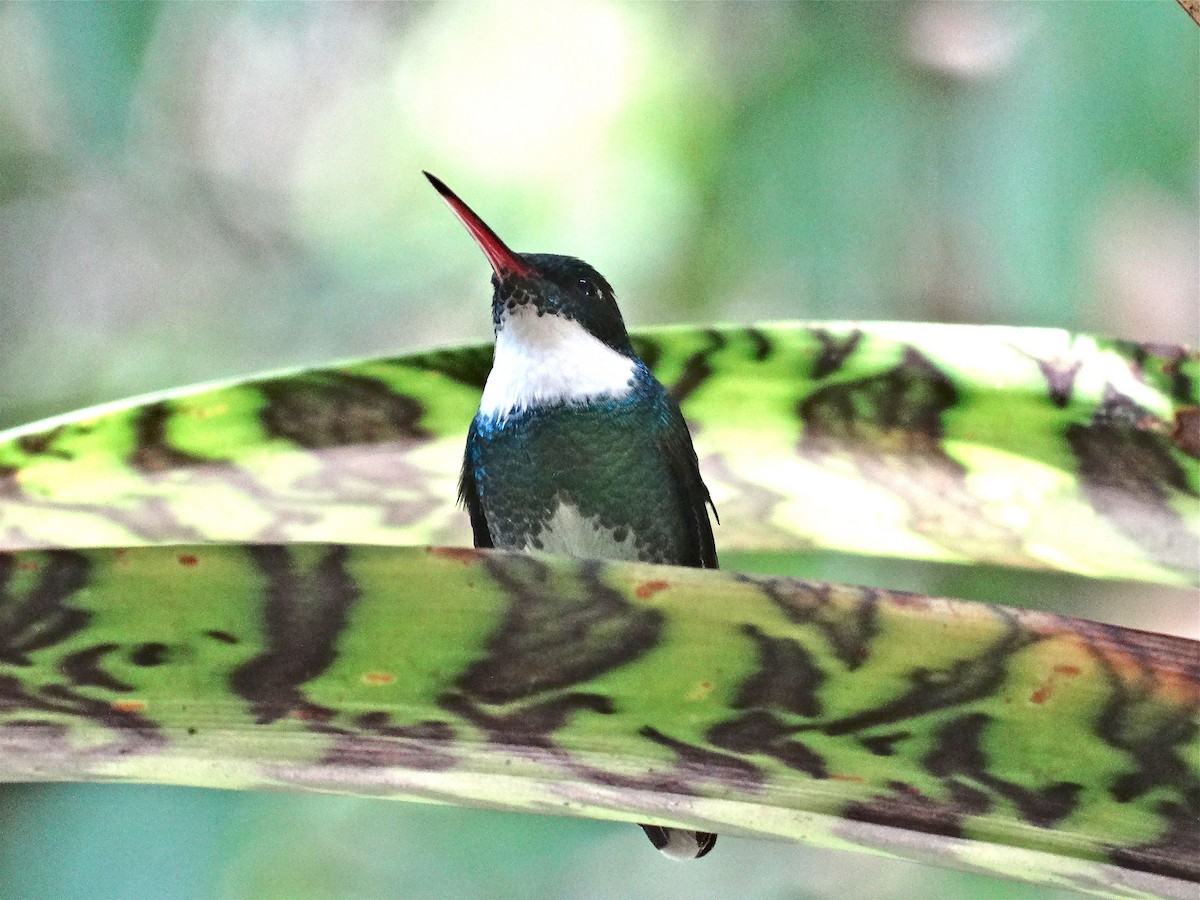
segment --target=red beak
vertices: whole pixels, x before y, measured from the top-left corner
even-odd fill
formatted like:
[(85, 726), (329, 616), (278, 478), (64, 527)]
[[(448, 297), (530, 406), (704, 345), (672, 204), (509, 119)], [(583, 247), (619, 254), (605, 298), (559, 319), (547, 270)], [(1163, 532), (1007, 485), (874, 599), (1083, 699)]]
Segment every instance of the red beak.
[(502, 280), (511, 275), (528, 276), (535, 274), (535, 269), (507, 247), (488, 225), (439, 179), (427, 172), (422, 172), (446, 202), (452, 211), (468, 230), (488, 259), (497, 277)]

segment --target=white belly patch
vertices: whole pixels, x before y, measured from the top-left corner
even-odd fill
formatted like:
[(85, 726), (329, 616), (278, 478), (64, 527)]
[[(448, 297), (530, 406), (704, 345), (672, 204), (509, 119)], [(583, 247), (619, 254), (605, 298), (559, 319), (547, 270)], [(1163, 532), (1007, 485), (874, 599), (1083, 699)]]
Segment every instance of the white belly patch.
[(635, 561), (639, 560), (637, 543), (627, 529), (610, 529), (596, 521), (595, 517), (584, 517), (574, 505), (560, 502), (553, 515), (534, 539), (521, 548), (526, 552), (537, 551), (583, 558), (606, 559)]

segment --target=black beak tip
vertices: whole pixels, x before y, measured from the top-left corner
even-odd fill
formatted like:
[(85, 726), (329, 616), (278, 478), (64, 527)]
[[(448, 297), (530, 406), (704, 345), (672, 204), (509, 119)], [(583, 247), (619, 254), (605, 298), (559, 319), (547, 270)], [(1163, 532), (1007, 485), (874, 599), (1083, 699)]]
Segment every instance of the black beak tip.
[(451, 193), (448, 187), (439, 179), (427, 171), (422, 170), (422, 173), (428, 180), (438, 193), (445, 197)]

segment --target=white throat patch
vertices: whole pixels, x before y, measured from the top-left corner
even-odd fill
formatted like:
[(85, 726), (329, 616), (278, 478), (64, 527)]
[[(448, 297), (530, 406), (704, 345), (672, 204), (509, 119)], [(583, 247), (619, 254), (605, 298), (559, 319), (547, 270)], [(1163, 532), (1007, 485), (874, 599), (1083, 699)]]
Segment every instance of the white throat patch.
[(496, 339), (494, 362), (481, 399), (480, 414), (502, 420), (523, 410), (565, 402), (583, 403), (601, 397), (621, 398), (631, 392), (635, 361), (618, 353), (590, 334), (577, 322), (553, 314), (539, 315), (530, 305), (506, 313)]

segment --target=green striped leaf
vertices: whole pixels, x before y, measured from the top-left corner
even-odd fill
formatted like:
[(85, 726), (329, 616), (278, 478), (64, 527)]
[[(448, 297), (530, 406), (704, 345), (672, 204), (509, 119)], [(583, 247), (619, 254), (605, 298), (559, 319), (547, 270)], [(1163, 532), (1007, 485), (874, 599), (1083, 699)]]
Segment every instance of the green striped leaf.
[(451, 549), (321, 545), (293, 546), (200, 546), (0, 553), (0, 779), (160, 782), (241, 789), (286, 788), (667, 824), (899, 855), (1115, 896), (1186, 895), (1200, 875), (1196, 854), (1200, 777), (1196, 738), (1200, 660), (1195, 643), (1036, 612), (783, 578)]
[[(1200, 547), (1200, 358), (1189, 352), (1039, 329), (926, 325), (824, 323), (753, 328), (669, 329), (642, 334), (636, 348), (681, 401), (721, 518), (716, 541), (723, 550), (827, 548), (864, 554), (999, 564), (1168, 583), (1195, 584)], [(89, 410), (0, 434), (0, 545), (11, 548), (149, 544), (184, 541), (339, 541), (382, 544), (470, 543), (465, 518), (453, 503), (463, 440), (490, 363), (490, 348), (477, 347), (265, 376), (216, 387), (188, 389)]]

